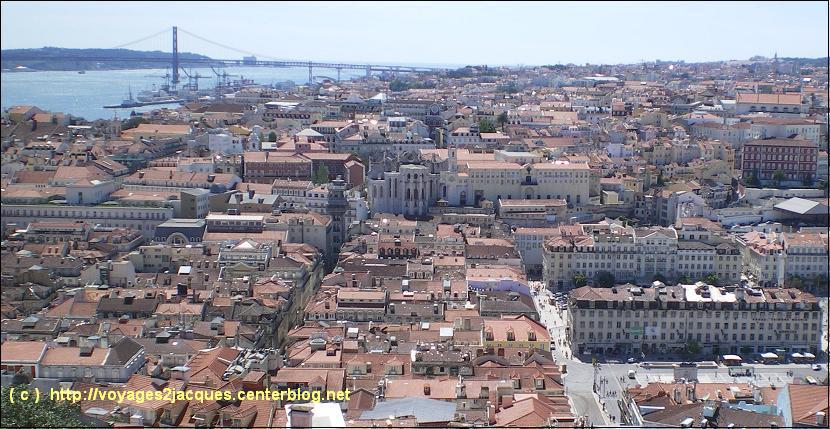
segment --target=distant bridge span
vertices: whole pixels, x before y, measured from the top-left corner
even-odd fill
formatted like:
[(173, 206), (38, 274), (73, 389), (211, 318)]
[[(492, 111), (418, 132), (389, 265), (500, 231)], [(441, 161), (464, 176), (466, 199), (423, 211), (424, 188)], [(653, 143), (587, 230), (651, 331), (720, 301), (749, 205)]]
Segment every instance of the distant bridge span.
[[(447, 69), (440, 68), (387, 65), (355, 64), (347, 63), (329, 63), (305, 61), (284, 61), (220, 59), (186, 59), (179, 57), (179, 65), (190, 64), (200, 64), (218, 66), (253, 66), (276, 67), (305, 67), (354, 70), (367, 70), (375, 72), (408, 72), (412, 73), (427, 72), (439, 72)], [(25, 55), (21, 56), (4, 54), (2, 59), (8, 61), (19, 61), (34, 60), (38, 61), (61, 60), (83, 62), (119, 61), (130, 62), (147, 62), (170, 63), (172, 58), (143, 58), (108, 56), (104, 57), (72, 56), (64, 56), (56, 57), (49, 55)]]
[[(174, 85), (179, 83), (179, 68), (185, 64), (190, 66), (203, 64), (207, 66), (251, 66), (292, 68), (299, 67), (308, 68), (308, 84), (314, 83), (313, 68), (336, 69), (339, 80), (341, 70), (364, 70), (368, 76), (373, 72), (428, 73), (442, 71), (446, 68), (422, 67), (394, 65), (360, 64), (286, 60), (257, 60), (254, 55), (244, 59), (208, 59), (204, 58), (192, 59), (184, 59), (180, 57), (178, 47), (178, 27), (173, 26), (172, 31), (172, 55), (168, 57), (154, 57), (142, 58), (111, 56), (99, 57), (77, 56), (57, 56), (45, 54), (2, 55), (2, 59), (10, 62), (31, 60), (40, 61), (61, 60), (81, 62), (99, 62), (103, 61), (167, 63), (172, 63), (172, 81)], [(206, 39), (186, 31), (182, 31), (201, 40), (239, 52), (245, 52)], [(118, 47), (130, 45), (149, 38), (148, 36), (138, 40)], [(149, 37), (157, 36), (165, 32), (155, 34)]]

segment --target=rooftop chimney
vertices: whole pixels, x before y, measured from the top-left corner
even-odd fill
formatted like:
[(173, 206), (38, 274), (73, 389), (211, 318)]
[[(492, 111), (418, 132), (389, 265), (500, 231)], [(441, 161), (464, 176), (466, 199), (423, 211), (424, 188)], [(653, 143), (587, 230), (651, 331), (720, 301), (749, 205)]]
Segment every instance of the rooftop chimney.
[(289, 412), (289, 419), (290, 427), (295, 428), (312, 428), (312, 415), (313, 405), (292, 405)]
[(86, 343), (88, 344), (81, 345), (79, 348), (79, 352), (80, 356), (85, 356), (87, 357), (92, 355), (94, 349), (94, 345), (91, 343)]
[(463, 381), (459, 381), (459, 382), (456, 386), (456, 398), (465, 398), (466, 396), (466, 387)]

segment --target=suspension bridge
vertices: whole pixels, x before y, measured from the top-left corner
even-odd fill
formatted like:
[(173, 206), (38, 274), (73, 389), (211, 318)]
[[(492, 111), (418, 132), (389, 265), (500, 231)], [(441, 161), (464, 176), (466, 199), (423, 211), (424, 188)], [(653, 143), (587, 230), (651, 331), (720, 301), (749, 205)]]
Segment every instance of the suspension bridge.
[[(182, 64), (193, 65), (201, 65), (218, 67), (225, 66), (250, 66), (288, 68), (308, 68), (308, 81), (311, 85), (315, 79), (314, 69), (331, 69), (337, 71), (337, 81), (340, 81), (341, 70), (364, 70), (367, 76), (374, 72), (419, 73), (439, 72), (445, 70), (444, 68), (397, 65), (364, 64), (287, 60), (282, 60), (266, 55), (260, 55), (216, 42), (174, 26), (172, 30), (172, 57), (121, 57), (116, 55), (99, 57), (73, 56), (60, 56), (61, 60), (84, 62), (99, 62), (114, 61), (171, 64), (172, 76), (171, 84), (175, 85), (180, 82), (180, 70)], [(187, 58), (181, 60), (179, 56), (178, 35), (179, 31), (183, 33), (210, 44), (238, 53), (245, 55), (242, 59)], [(15, 58), (14, 54), (3, 53), (3, 60), (13, 61), (18, 60), (54, 60), (54, 56), (25, 54), (25, 57)], [(117, 49), (132, 46), (158, 36), (168, 33), (171, 29), (166, 29), (161, 31), (112, 48)]]

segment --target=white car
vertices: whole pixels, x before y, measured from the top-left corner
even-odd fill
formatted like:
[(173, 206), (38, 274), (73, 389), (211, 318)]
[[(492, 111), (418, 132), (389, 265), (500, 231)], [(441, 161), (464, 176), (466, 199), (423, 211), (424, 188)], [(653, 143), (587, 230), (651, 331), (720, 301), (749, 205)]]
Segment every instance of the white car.
[(822, 369), (820, 364), (815, 364), (813, 365), (812, 366), (812, 370), (816, 371), (820, 371)]

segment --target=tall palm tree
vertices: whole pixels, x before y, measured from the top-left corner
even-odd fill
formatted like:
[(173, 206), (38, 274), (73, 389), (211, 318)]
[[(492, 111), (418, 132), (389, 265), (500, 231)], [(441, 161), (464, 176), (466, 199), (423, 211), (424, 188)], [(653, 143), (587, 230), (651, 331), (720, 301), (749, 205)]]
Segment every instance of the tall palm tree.
[(508, 116), (506, 111), (501, 113), (497, 116), (497, 121), (501, 126), (502, 131), (504, 131), (504, 127), (506, 123), (508, 120)]

